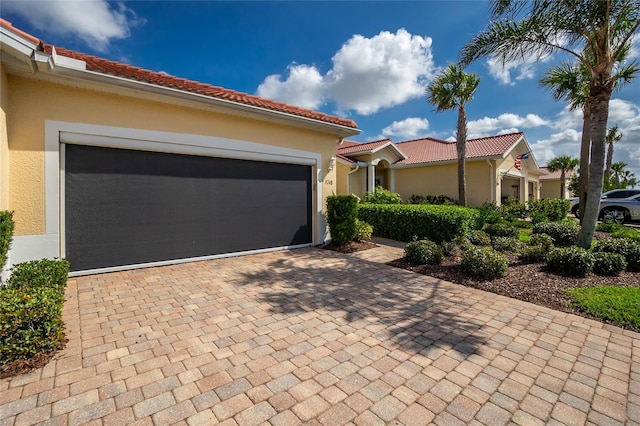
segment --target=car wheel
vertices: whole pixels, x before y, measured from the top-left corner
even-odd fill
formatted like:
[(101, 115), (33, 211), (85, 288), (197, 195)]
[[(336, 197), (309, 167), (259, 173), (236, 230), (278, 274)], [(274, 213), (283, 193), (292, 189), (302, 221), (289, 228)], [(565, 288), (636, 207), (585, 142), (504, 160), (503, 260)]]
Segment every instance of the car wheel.
[(572, 212), (576, 218), (580, 218), (580, 214), (579, 207), (577, 207), (573, 209)]
[(602, 212), (602, 219), (605, 221), (611, 221), (621, 225), (624, 224), (627, 219), (628, 213), (625, 209), (604, 209)]

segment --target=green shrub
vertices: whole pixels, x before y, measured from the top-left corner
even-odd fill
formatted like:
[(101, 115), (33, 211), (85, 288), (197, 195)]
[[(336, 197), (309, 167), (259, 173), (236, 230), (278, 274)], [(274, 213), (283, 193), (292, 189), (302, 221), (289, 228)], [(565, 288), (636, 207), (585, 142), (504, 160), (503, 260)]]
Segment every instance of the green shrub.
[(457, 206), (419, 205), (404, 204), (400, 205), (391, 205), (359, 204), (358, 209), (358, 219), (365, 221), (373, 226), (374, 235), (406, 242), (411, 241), (415, 235), (419, 239), (428, 239), (437, 243), (453, 240), (455, 237), (463, 235), (475, 226), (479, 214), (475, 209)]
[(443, 241), (440, 245), (443, 255), (449, 257), (454, 257), (459, 255), (461, 250), (459, 246), (459, 245), (452, 241)]
[(594, 264), (593, 271), (599, 275), (612, 276), (616, 276), (627, 269), (627, 262), (625, 257), (620, 254), (607, 252), (594, 252)]
[(582, 277), (587, 275), (592, 271), (594, 264), (594, 257), (592, 253), (582, 248), (575, 246), (563, 247), (553, 249), (546, 257), (546, 263), (549, 269), (554, 272), (563, 275)]
[(566, 218), (569, 212), (570, 206), (570, 201), (562, 199), (543, 199), (541, 200), (533, 200), (528, 203), (529, 216), (536, 222), (541, 222), (546, 220), (554, 222), (555, 221), (559, 221)]
[(462, 255), (462, 261), (461, 265), (463, 270), (468, 274), (474, 277), (487, 280), (498, 278), (506, 275), (508, 270), (508, 261), (507, 257), (490, 248), (478, 247), (471, 247), (464, 251)]
[(544, 222), (535, 224), (533, 228), (533, 234), (547, 234), (552, 237), (555, 246), (560, 247), (568, 247), (576, 244), (578, 234), (580, 227), (578, 223), (571, 221), (564, 221), (560, 222)]
[(533, 246), (526, 246), (521, 249), (519, 254), (519, 258), (526, 261), (531, 262), (538, 263), (542, 263), (544, 262), (549, 251), (543, 247), (539, 245), (535, 245)]
[(491, 245), (491, 239), (489, 235), (485, 232), (481, 230), (471, 230), (465, 234), (466, 239), (473, 245), (483, 246), (487, 246)]
[(340, 245), (345, 244), (354, 238), (356, 233), (357, 206), (358, 202), (356, 197), (351, 195), (333, 195), (327, 197), (327, 219), (333, 243)]
[(41, 260), (15, 265), (6, 287), (0, 289), (0, 364), (5, 364), (12, 361), (29, 358), (39, 353), (46, 353), (61, 346), (63, 339), (62, 307), (64, 302), (64, 294), (69, 266), (68, 262), (64, 260)]
[(402, 204), (402, 199), (398, 193), (394, 193), (390, 191), (379, 186), (377, 186), (374, 191), (374, 193), (368, 193), (363, 196), (361, 200), (362, 203), (379, 204)]
[(531, 222), (525, 220), (517, 219), (510, 222), (509, 223), (510, 226), (521, 229), (532, 229), (534, 224)]
[(619, 238), (631, 240), (635, 241), (640, 242), (640, 232), (636, 229), (621, 225), (618, 225), (618, 228), (611, 232), (611, 236), (614, 238)]
[(521, 243), (517, 238), (509, 237), (504, 237), (496, 236), (491, 241), (491, 245), (493, 249), (499, 252), (508, 253), (515, 253), (519, 251)]
[(428, 240), (415, 240), (407, 244), (405, 248), (405, 259), (411, 263), (419, 265), (430, 264), (440, 264), (443, 257), (442, 251), (439, 245), (432, 241)]
[(608, 220), (597, 224), (596, 229), (596, 231), (602, 232), (611, 233), (617, 229), (621, 226), (612, 221)]
[(517, 198), (507, 198), (501, 206), (501, 210), (503, 217), (508, 220), (519, 219), (524, 219), (528, 214), (527, 204), (521, 203)]
[(517, 238), (519, 234), (518, 229), (508, 224), (502, 223), (495, 223), (497, 224), (492, 224), (488, 226), (485, 230), (492, 238), (497, 237), (508, 237)]
[(363, 221), (356, 219), (356, 232), (355, 239), (359, 241), (370, 240), (373, 232), (373, 227), (369, 224)]
[(566, 291), (575, 298), (573, 305), (583, 311), (589, 312), (599, 318), (613, 321), (618, 324), (636, 329), (640, 329), (640, 288), (635, 287), (601, 286), (602, 287), (580, 288), (573, 289)]
[(443, 195), (428, 195), (424, 196), (416, 195), (412, 195), (409, 199), (409, 204), (422, 204), (445, 205), (453, 205), (457, 204), (457, 201), (450, 197)]
[(0, 211), (0, 274), (6, 263), (7, 255), (12, 241), (13, 235), (14, 225), (13, 216), (13, 212), (9, 211)]
[(627, 269), (630, 271), (640, 271), (640, 243), (638, 242), (625, 239), (614, 239), (610, 240), (606, 240), (596, 241), (592, 251), (597, 252), (616, 253), (623, 256), (627, 263)]
[(479, 215), (479, 219), (478, 228), (482, 228), (486, 222), (489, 224), (497, 223), (502, 220), (502, 215), (500, 207), (493, 203), (483, 203), (481, 207), (477, 208)]
[(552, 237), (547, 234), (541, 233), (543, 234), (533, 234), (530, 239), (528, 245), (533, 246), (540, 246), (548, 251), (553, 250), (554, 246)]

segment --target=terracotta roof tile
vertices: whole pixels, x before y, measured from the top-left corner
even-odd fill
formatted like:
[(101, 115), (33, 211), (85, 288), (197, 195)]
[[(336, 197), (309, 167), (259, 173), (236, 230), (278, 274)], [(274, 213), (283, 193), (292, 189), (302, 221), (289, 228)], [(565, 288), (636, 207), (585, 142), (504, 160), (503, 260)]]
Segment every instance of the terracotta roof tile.
[[(392, 141), (389, 139), (385, 139), (366, 143), (359, 143), (351, 141), (346, 141), (341, 146), (337, 148), (337, 153), (344, 155), (373, 150)], [(346, 146), (345, 145), (347, 142), (350, 144)]]
[[(203, 95), (215, 98), (228, 100), (237, 103), (308, 118), (314, 120), (356, 129), (357, 125), (354, 121), (302, 108), (244, 93), (169, 75), (118, 62), (55, 46), (55, 50), (58, 55), (86, 62), (87, 70), (95, 72), (124, 78)], [(1, 26), (31, 41), (47, 54), (51, 54), (54, 46), (49, 44), (45, 44), (39, 39), (16, 28), (6, 20), (0, 19)]]
[[(543, 175), (542, 175), (538, 178), (541, 180), (560, 180), (561, 176), (561, 171), (558, 170), (554, 172), (550, 172), (547, 167), (540, 167), (540, 168), (543, 172), (547, 172), (549, 174)], [(565, 173), (567, 174), (565, 175), (566, 179), (570, 179), (573, 175), (574, 172), (571, 170)]]
[[(455, 142), (450, 142), (432, 138), (425, 138), (415, 140), (397, 143), (397, 145), (408, 158), (397, 163), (400, 164), (415, 164), (447, 161), (451, 161), (457, 159), (456, 146)], [(471, 158), (495, 156), (503, 155), (523, 136), (522, 132), (508, 134), (467, 140), (467, 145), (466, 158)]]

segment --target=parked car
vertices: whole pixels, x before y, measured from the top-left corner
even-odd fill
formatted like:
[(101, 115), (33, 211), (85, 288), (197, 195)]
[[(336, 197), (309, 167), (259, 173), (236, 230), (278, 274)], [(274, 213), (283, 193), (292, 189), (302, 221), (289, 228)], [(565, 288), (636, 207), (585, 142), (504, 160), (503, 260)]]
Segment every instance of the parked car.
[[(606, 192), (602, 194), (601, 199), (625, 199), (636, 195), (640, 195), (640, 189), (614, 189)], [(579, 198), (577, 197), (569, 198), (570, 202), (570, 212), (579, 218)]]
[(600, 201), (600, 210), (599, 219), (604, 221), (609, 220), (621, 224), (634, 220), (640, 220), (640, 195), (635, 195), (631, 197), (622, 199), (618, 198), (607, 198)]

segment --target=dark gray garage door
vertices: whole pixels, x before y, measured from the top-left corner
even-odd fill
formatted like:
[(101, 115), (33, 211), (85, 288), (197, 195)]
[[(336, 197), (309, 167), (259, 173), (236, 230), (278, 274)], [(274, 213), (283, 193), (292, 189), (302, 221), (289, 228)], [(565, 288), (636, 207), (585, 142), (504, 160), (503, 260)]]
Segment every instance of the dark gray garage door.
[(311, 166), (150, 152), (76, 145), (68, 144), (65, 150), (65, 234), (66, 256), (74, 271), (198, 257), (277, 247), (312, 243), (312, 189)]

